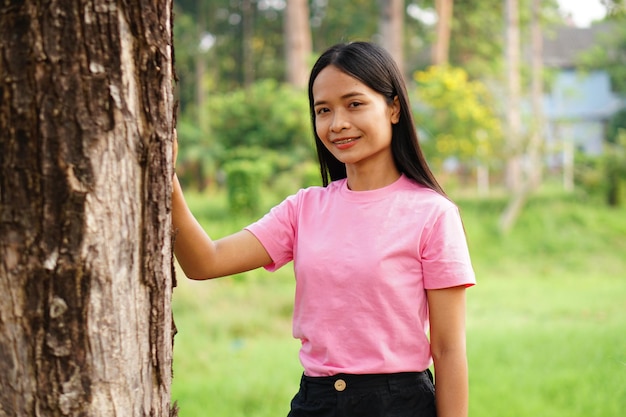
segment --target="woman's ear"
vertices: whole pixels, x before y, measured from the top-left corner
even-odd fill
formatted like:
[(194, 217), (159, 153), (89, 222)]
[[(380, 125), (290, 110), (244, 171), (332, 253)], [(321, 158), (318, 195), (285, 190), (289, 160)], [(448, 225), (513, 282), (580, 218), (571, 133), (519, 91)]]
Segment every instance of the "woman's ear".
[(399, 122), (400, 116), (400, 112), (401, 108), (398, 96), (397, 95), (393, 98), (393, 102), (390, 104), (391, 110), (391, 120), (392, 124), (396, 124)]

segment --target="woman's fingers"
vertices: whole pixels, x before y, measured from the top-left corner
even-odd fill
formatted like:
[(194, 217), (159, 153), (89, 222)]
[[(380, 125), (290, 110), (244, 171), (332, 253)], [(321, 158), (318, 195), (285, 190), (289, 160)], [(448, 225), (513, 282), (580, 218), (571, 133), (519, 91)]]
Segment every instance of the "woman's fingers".
[(176, 163), (178, 150), (177, 132), (176, 128), (174, 128), (173, 133), (173, 143), (172, 148), (173, 158), (173, 162), (174, 168), (176, 167)]

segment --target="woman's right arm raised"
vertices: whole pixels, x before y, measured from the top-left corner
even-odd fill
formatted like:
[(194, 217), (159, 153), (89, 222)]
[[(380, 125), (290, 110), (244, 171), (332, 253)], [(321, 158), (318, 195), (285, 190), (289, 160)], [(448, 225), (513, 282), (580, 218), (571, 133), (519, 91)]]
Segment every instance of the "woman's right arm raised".
[(201, 280), (230, 275), (246, 271), (267, 265), (272, 262), (271, 258), (259, 241), (251, 232), (244, 230), (220, 239), (213, 241), (203, 229), (191, 212), (186, 202), (176, 174), (173, 181), (172, 210), (172, 219), (175, 236), (175, 255), (186, 276), (192, 279)]

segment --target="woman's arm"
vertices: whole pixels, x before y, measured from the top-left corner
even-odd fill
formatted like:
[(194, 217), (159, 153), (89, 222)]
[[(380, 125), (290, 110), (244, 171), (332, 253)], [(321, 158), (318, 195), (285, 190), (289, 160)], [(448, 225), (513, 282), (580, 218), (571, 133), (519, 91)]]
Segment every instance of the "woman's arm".
[(200, 280), (235, 274), (260, 267), (271, 263), (270, 256), (255, 236), (251, 233), (244, 230), (218, 240), (213, 241), (203, 229), (191, 212), (185, 200), (178, 178), (174, 175), (172, 202), (172, 219), (175, 236), (175, 255), (187, 277)]
[(427, 290), (427, 295), (429, 308), (431, 348), (435, 369), (435, 394), (438, 417), (468, 417), (468, 372), (466, 352), (465, 313), (465, 286), (449, 288), (436, 290)]

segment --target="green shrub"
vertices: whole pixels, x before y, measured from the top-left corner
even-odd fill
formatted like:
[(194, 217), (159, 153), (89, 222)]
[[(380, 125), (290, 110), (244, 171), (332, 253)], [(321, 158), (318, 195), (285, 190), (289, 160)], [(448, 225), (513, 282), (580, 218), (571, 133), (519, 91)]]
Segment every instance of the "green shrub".
[(601, 197), (609, 206), (620, 206), (622, 203), (626, 178), (626, 130), (622, 129), (614, 141), (606, 141), (604, 149), (604, 153), (599, 156), (588, 156), (581, 153), (576, 156), (575, 165), (574, 177), (577, 187), (584, 192), (586, 196)]
[(297, 174), (300, 180), (301, 187), (304, 188), (312, 186), (322, 186), (320, 169), (318, 163), (312, 162), (306, 162), (302, 164), (298, 167)]
[(600, 156), (593, 156), (587, 155), (579, 151), (575, 156), (574, 167), (574, 181), (578, 190), (582, 192), (586, 197), (600, 197), (606, 194), (606, 181), (603, 164), (603, 158)]
[(237, 215), (253, 215), (259, 213), (261, 204), (260, 187), (269, 174), (269, 166), (261, 161), (253, 161), (240, 159), (231, 161), (224, 165), (224, 171), (226, 171), (229, 208), (232, 214)]
[(179, 147), (177, 164), (176, 166), (179, 179), (187, 186), (191, 186), (200, 191), (206, 187), (215, 171), (218, 152), (219, 147), (210, 140), (211, 135), (204, 131), (196, 122), (185, 117), (181, 117), (177, 123), (177, 128)]
[(624, 185), (626, 178), (626, 109), (624, 109), (614, 115), (609, 122), (607, 130), (607, 143), (605, 151), (605, 166), (608, 185), (607, 196), (607, 203), (612, 206), (617, 206), (621, 205)]
[(440, 166), (446, 158), (453, 157), (466, 164), (487, 164), (500, 155), (503, 138), (502, 128), (492, 96), (486, 85), (479, 81), (470, 79), (467, 73), (461, 68), (446, 66), (432, 66), (425, 70), (416, 72), (414, 78), (418, 85), (416, 93), (416, 103), (420, 106), (416, 112), (415, 117), (421, 131), (426, 134), (422, 143), (434, 166)]
[(240, 147), (256, 147), (275, 150), (291, 150), (295, 148), (313, 149), (307, 97), (305, 92), (280, 84), (274, 80), (261, 80), (250, 87), (225, 94), (212, 96), (208, 103), (207, 111), (210, 116), (210, 129), (216, 140), (226, 149), (232, 149)]
[[(262, 80), (247, 88), (219, 95), (212, 96), (207, 105), (206, 111), (209, 116), (211, 139), (215, 144), (217, 165), (222, 166), (230, 178), (228, 187), (232, 209), (236, 211), (244, 210), (249, 212), (257, 209), (258, 191), (252, 190), (263, 182), (270, 186), (282, 174), (293, 176), (295, 188), (300, 186), (297, 174), (298, 166), (310, 164), (314, 156), (313, 137), (311, 131), (307, 97), (305, 92), (280, 84), (274, 80)], [(255, 171), (262, 165), (263, 176)]]
[(622, 204), (624, 183), (626, 179), (626, 129), (620, 129), (618, 136), (614, 143), (608, 143), (605, 150), (604, 162), (607, 181), (607, 203), (611, 206), (619, 206)]

